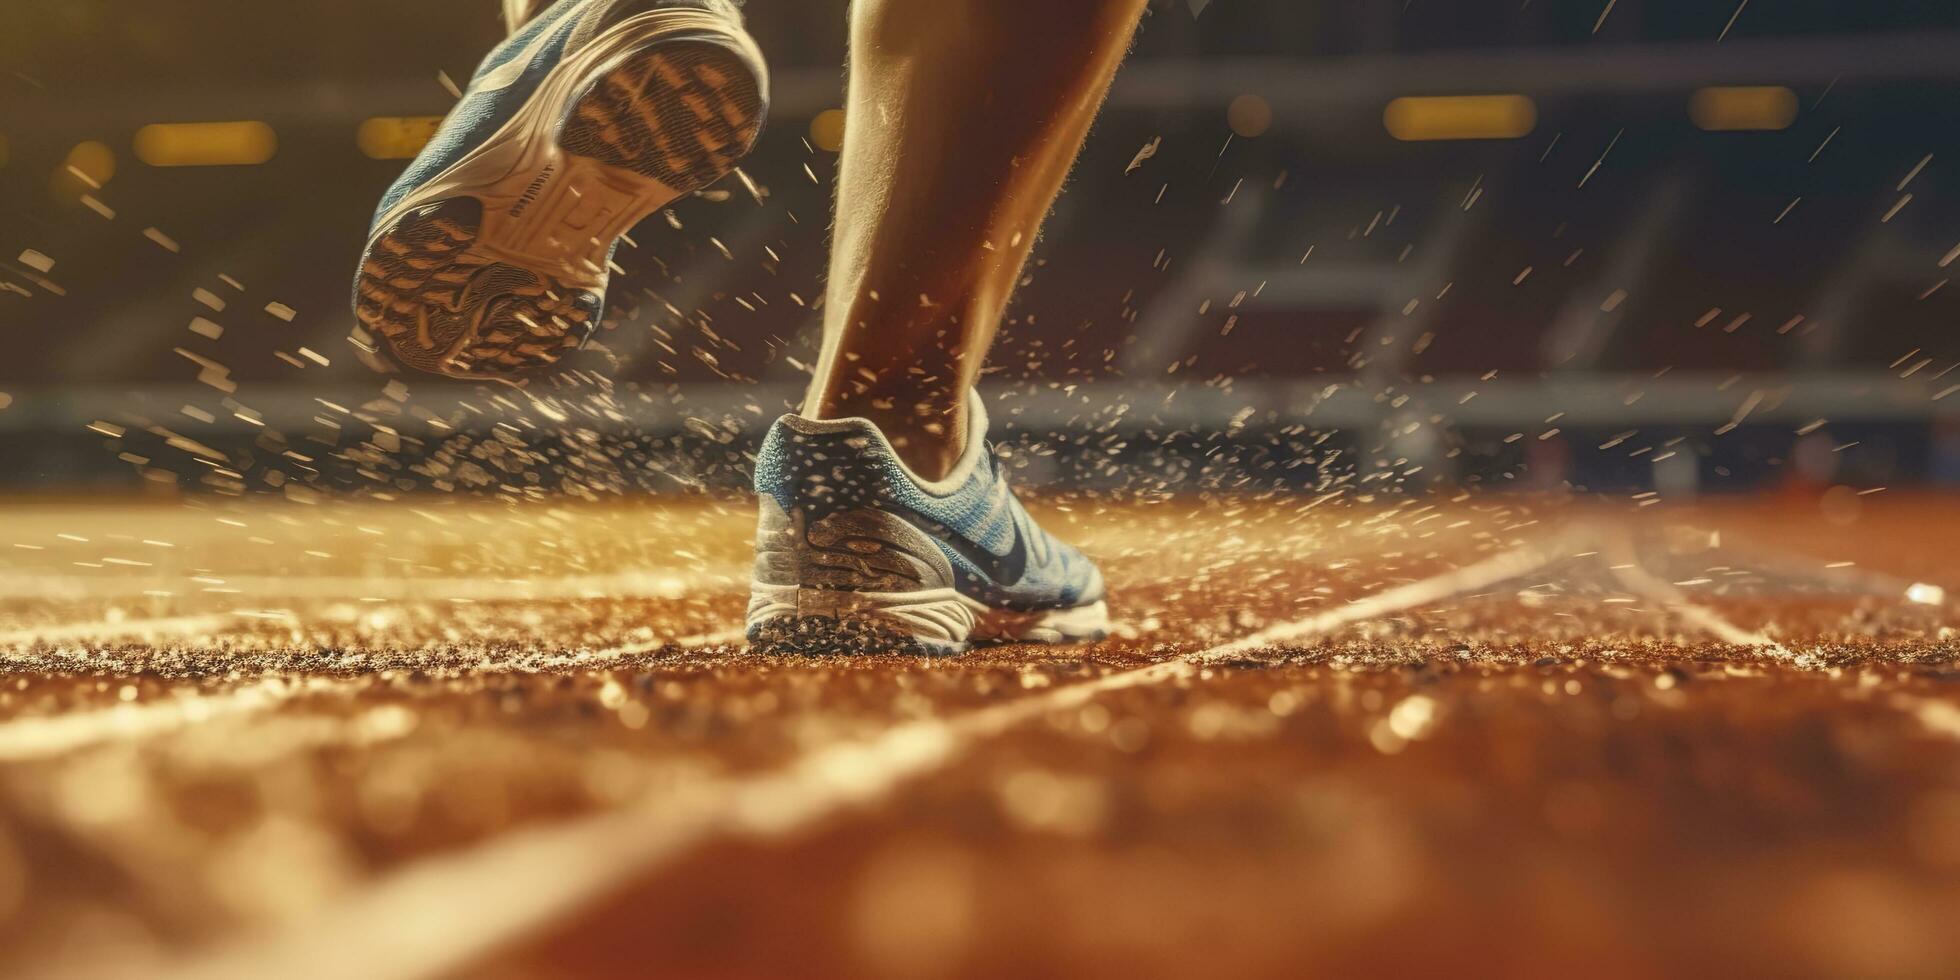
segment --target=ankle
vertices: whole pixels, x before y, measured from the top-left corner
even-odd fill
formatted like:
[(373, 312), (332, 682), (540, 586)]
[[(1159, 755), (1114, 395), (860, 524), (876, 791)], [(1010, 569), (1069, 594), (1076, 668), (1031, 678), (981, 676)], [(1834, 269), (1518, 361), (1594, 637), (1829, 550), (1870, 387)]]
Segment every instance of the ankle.
[(967, 413), (963, 397), (932, 398), (927, 400), (880, 397), (868, 392), (845, 396), (817, 393), (804, 411), (812, 418), (829, 419), (858, 417), (867, 419), (879, 428), (902, 462), (916, 474), (927, 480), (940, 480), (952, 471), (966, 451)]
[(964, 427), (909, 419), (894, 419), (886, 423), (874, 419), (891, 443), (898, 456), (913, 473), (928, 481), (943, 480), (958, 464), (965, 451)]

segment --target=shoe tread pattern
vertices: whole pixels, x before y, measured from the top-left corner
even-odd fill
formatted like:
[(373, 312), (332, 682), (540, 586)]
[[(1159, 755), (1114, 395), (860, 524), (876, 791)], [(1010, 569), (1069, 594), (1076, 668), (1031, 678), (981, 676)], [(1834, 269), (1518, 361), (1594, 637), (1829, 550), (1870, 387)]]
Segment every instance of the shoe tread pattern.
[(356, 318), (407, 367), (457, 377), (505, 376), (544, 368), (584, 342), (593, 328), (602, 301), (598, 290), (566, 283), (548, 273), (486, 258), (472, 250), (480, 224), (481, 207), (475, 199), (461, 196), (413, 211), (376, 239), (363, 263), (357, 288)]
[(704, 186), (730, 171), (753, 144), (760, 130), (763, 96), (755, 73), (731, 47), (708, 40), (674, 39), (658, 43), (630, 57), (597, 78), (571, 109), (558, 142), (567, 152), (646, 177), (684, 194)]

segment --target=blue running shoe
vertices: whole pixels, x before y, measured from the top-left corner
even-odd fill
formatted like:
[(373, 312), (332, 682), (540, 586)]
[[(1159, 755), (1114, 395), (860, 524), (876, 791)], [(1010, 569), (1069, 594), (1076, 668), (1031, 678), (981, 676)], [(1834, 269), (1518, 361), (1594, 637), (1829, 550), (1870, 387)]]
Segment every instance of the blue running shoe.
[(1108, 634), (1102, 575), (1092, 562), (1036, 525), (1010, 490), (997, 456), (986, 442), (985, 408), (975, 394), (964, 457), (944, 481), (923, 481), (902, 463), (881, 431), (866, 419), (817, 420), (786, 415), (770, 430), (757, 459), (755, 482), (761, 513), (746, 636), (758, 651), (777, 653), (958, 653), (975, 641), (1046, 642), (1099, 639)]
[(732, 0), (559, 0), (491, 53), (427, 146), (379, 203), (355, 287), (356, 341), (371, 352), (385, 345), (402, 365), (469, 379), (502, 376), (549, 365), (584, 342), (599, 321), (613, 248), (630, 227), (673, 200), (722, 176), (754, 145), (767, 107), (767, 69)]

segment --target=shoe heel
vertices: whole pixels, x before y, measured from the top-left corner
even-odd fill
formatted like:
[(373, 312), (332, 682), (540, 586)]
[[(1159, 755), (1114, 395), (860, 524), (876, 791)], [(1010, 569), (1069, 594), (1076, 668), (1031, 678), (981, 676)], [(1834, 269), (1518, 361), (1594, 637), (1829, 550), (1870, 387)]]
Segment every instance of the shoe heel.
[(703, 187), (727, 173), (752, 148), (763, 124), (766, 80), (734, 44), (699, 35), (656, 39), (626, 54), (592, 80), (566, 113), (558, 144), (564, 151), (651, 180), (673, 191), (683, 193)]
[(979, 613), (955, 593), (858, 593), (816, 589), (773, 590), (761, 583), (756, 583), (747, 635), (752, 650), (767, 655), (846, 655), (891, 654), (915, 656), (941, 656), (965, 652)]
[(950, 654), (965, 650), (982, 609), (953, 589), (953, 570), (936, 544), (900, 517), (872, 508), (840, 509), (813, 520), (803, 511), (786, 512), (774, 498), (761, 498), (755, 571), (747, 623), (751, 645), (760, 652)]

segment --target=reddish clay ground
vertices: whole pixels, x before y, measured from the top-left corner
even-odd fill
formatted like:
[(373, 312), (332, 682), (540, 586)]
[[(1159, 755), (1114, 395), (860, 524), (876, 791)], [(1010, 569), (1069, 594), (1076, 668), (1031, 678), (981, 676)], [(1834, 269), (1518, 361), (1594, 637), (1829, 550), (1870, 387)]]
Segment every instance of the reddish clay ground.
[(0, 517), (0, 833), (0, 975), (366, 976), (1189, 976), (1199, 975), (1955, 976), (1960, 959), (1960, 641), (1955, 635), (1960, 503), (1875, 496), (1854, 515), (1797, 503), (1527, 505), (1511, 498), (1426, 499), (1343, 506), (1287, 497), (1050, 505), (1042, 513), (1106, 563), (1121, 629), (1087, 648), (988, 648), (960, 658), (758, 659), (739, 645), (749, 514), (739, 502), (509, 508), (484, 504), (27, 506)]

